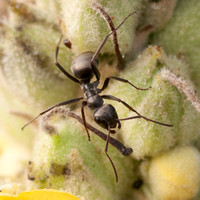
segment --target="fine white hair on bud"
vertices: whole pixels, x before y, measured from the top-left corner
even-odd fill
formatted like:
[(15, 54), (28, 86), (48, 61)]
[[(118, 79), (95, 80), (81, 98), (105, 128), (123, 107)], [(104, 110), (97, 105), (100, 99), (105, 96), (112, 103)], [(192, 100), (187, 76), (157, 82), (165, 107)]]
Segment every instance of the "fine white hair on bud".
[(187, 98), (195, 108), (199, 113), (200, 111), (200, 100), (197, 95), (193, 86), (189, 81), (185, 80), (184, 81), (181, 77), (177, 77), (174, 73), (169, 70), (165, 68), (163, 68), (161, 72), (161, 76), (166, 80), (170, 82), (173, 85), (181, 92), (185, 94)]

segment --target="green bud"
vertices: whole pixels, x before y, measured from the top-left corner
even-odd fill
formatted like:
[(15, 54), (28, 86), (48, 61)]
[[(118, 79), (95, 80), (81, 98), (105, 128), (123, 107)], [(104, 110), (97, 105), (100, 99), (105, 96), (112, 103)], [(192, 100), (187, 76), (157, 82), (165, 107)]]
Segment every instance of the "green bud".
[[(140, 91), (133, 88), (127, 84), (115, 81), (115, 84), (110, 83), (110, 88), (106, 91), (104, 93), (113, 95), (121, 99), (130, 105), (141, 115), (153, 120), (163, 123), (173, 125), (173, 127), (168, 127), (151, 122), (149, 122), (144, 119), (133, 119), (125, 121), (122, 121), (122, 127), (120, 135), (128, 146), (133, 147), (133, 156), (138, 159), (144, 158), (150, 156), (154, 156), (169, 149), (178, 143), (183, 144), (187, 144), (195, 141), (198, 137), (198, 131), (199, 127), (198, 123), (199, 119), (199, 115), (197, 111), (198, 107), (193, 106), (192, 98), (186, 93), (189, 91), (194, 90), (190, 82), (187, 78), (186, 70), (179, 71), (187, 66), (185, 64), (175, 58), (167, 57), (159, 47), (154, 47), (150, 46), (133, 62), (129, 64), (124, 72), (119, 76), (126, 79), (136, 86), (142, 88), (147, 88), (151, 86), (151, 88), (145, 91)], [(112, 101), (112, 103), (116, 108), (120, 118), (135, 116), (137, 116), (137, 114), (131, 111), (121, 103)], [(185, 88), (180, 87), (177, 83), (178, 77), (181, 75), (185, 81)], [(172, 77), (177, 77), (172, 81), (167, 79), (172, 76)], [(172, 74), (166, 78), (166, 73)], [(172, 70), (175, 65), (176, 69)]]
[(50, 25), (55, 25), (57, 22), (59, 14), (59, 5), (57, 1), (51, 0), (35, 0), (34, 2), (32, 1), (26, 1), (10, 0), (8, 4), (9, 4), (9, 18), (14, 14), (18, 16), (14, 16), (14, 17), (16, 21), (16, 17), (21, 20), (17, 21), (17, 24), (27, 22), (39, 21), (43, 23), (47, 23)]
[(171, 18), (173, 14), (175, 7), (177, 3), (177, 0), (173, 0), (169, 1), (162, 0), (160, 1), (143, 1), (144, 5), (143, 5), (141, 10), (140, 11), (141, 13), (137, 27), (136, 34), (133, 45), (132, 50), (128, 55), (129, 59), (132, 60), (135, 56), (137, 54), (145, 48), (147, 43), (148, 43), (149, 37), (151, 33), (159, 30), (166, 26), (166, 25)]
[(199, 91), (200, 87), (199, 79), (200, 81), (200, 54), (199, 50), (200, 36), (199, 34), (200, 30), (199, 20), (200, 22), (200, 15), (199, 11), (200, 7), (200, 2), (197, 0), (191, 1), (193, 2), (188, 1), (180, 0), (175, 11), (173, 16), (171, 20), (168, 24), (163, 30), (158, 33), (154, 35), (154, 42), (161, 45), (166, 51), (169, 54), (177, 55), (183, 59), (189, 64), (190, 72), (190, 76), (196, 85)]
[[(101, 6), (109, 15), (113, 20), (114, 25), (116, 27), (131, 13), (137, 10), (138, 13), (130, 17), (120, 28), (117, 32), (118, 40), (120, 48), (123, 54), (131, 49), (134, 37), (134, 31), (136, 27), (138, 21), (138, 17), (140, 14), (139, 10), (141, 9), (142, 4), (142, 0), (136, 1), (127, 0), (125, 1), (118, 0), (112, 1), (108, 1), (102, 0), (97, 2), (92, 0), (82, 1), (61, 1), (61, 6), (63, 18), (62, 18), (65, 28), (64, 33), (72, 43), (73, 47), (73, 51), (77, 54), (86, 51), (93, 51), (95, 52), (105, 37), (105, 36), (109, 34), (111, 30), (107, 23), (99, 13), (99, 10), (94, 8), (93, 4), (95, 3)], [(103, 48), (101, 53), (114, 53), (113, 40), (112, 35)]]
[(56, 25), (59, 16), (60, 14), (59, 4), (58, 1), (52, 0), (35, 0), (33, 5), (30, 2), (29, 7), (31, 8), (33, 15), (42, 20), (44, 20), (48, 23), (55, 23)]
[[(78, 123), (70, 119), (59, 121), (52, 120), (51, 126), (46, 124), (46, 120), (50, 119), (43, 117), (41, 122), (42, 128), (51, 133), (51, 135), (43, 132), (39, 133), (35, 146), (33, 162), (29, 163), (31, 165), (28, 178), (33, 180), (29, 182), (31, 188), (45, 188), (60, 189), (73, 194), (83, 199), (118, 199), (127, 198), (130, 196), (132, 189), (132, 182), (135, 178), (136, 174), (136, 163), (129, 158), (123, 156), (113, 147), (109, 144), (108, 153), (116, 167), (119, 178), (119, 181), (116, 185), (114, 171), (104, 151), (106, 142), (98, 138), (90, 131), (91, 139), (90, 143), (84, 128)], [(52, 113), (48, 113), (49, 117), (51, 117)], [(57, 113), (59, 110), (51, 111)]]
[[(16, 96), (14, 97), (21, 101), (25, 102), (29, 105), (39, 106), (43, 109), (62, 101), (73, 98), (77, 92), (78, 84), (74, 83), (59, 70), (57, 68), (54, 63), (54, 53), (60, 37), (60, 34), (56, 28), (51, 27), (47, 24), (35, 21), (34, 22), (15, 25), (18, 21), (17, 15), (13, 12), (12, 19), (14, 21), (9, 28), (5, 26), (4, 40), (2, 40), (2, 57), (1, 61), (2, 71), (2, 80), (6, 88)], [(72, 60), (72, 52), (62, 44), (58, 56), (58, 60), (68, 72), (70, 68)], [(9, 17), (7, 22), (8, 24), (10, 19)]]
[[(177, 3), (177, 0), (166, 1), (160, 0), (162, 1), (147, 1), (145, 6), (145, 10), (142, 18), (139, 23), (141, 24), (143, 28), (146, 27), (151, 26), (153, 32), (154, 31), (163, 28), (171, 18), (172, 16)], [(140, 33), (141, 35), (141, 32)]]

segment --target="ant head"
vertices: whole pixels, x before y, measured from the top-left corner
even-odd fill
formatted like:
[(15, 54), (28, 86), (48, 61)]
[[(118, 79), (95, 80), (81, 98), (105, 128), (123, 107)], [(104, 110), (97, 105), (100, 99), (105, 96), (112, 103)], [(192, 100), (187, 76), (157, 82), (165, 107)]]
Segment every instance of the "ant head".
[[(87, 51), (80, 54), (74, 59), (71, 66), (71, 70), (74, 76), (79, 79), (85, 82), (90, 82), (94, 74), (92, 69), (91, 66), (91, 61), (94, 55), (94, 52)], [(95, 59), (93, 64), (97, 69), (98, 64), (98, 60), (96, 59)]]

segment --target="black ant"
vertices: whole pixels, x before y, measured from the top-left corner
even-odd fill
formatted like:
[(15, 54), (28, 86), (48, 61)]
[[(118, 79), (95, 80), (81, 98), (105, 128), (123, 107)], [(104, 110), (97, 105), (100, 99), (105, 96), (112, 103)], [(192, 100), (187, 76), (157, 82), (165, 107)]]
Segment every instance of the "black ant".
[[(94, 110), (94, 121), (102, 127), (107, 130), (108, 130), (108, 134), (105, 140), (106, 140), (105, 152), (112, 165), (113, 169), (115, 173), (116, 182), (118, 182), (118, 175), (115, 167), (113, 162), (108, 154), (108, 143), (110, 143), (110, 134), (117, 133), (113, 129), (117, 127), (120, 129), (121, 125), (120, 121), (133, 119), (140, 118), (165, 126), (172, 127), (172, 125), (167, 124), (152, 120), (140, 114), (124, 101), (116, 97), (109, 95), (100, 95), (100, 93), (106, 89), (109, 83), (110, 79), (112, 79), (126, 83), (138, 90), (147, 90), (151, 87), (145, 89), (139, 88), (135, 86), (127, 80), (122, 78), (111, 76), (107, 77), (104, 82), (102, 88), (98, 88), (100, 77), (100, 73), (97, 67), (98, 65), (98, 61), (97, 57), (99, 53), (109, 37), (113, 34), (116, 34), (116, 32), (121, 26), (129, 17), (135, 13), (134, 11), (125, 18), (117, 28), (112, 27), (112, 31), (106, 36), (95, 53), (90, 51), (84, 52), (78, 55), (72, 62), (71, 69), (73, 76), (66, 71), (57, 60), (59, 50), (59, 46), (62, 38), (62, 35), (57, 45), (55, 52), (55, 64), (68, 78), (77, 83), (80, 84), (81, 88), (84, 92), (84, 96), (70, 100), (59, 103), (47, 109), (42, 112), (36, 117), (28, 123), (23, 126), (22, 130), (28, 125), (42, 115), (48, 112), (54, 108), (66, 105), (80, 101), (82, 101), (81, 109), (82, 121), (88, 136), (88, 140), (90, 141), (90, 137), (88, 129), (88, 125), (86, 121), (84, 109), (87, 105), (91, 110)], [(119, 119), (116, 111), (114, 107), (110, 104), (104, 104), (104, 99), (106, 99), (120, 102), (126, 107), (137, 114), (137, 116), (129, 117), (130, 118)], [(131, 148), (126, 148), (126, 150), (129, 150), (127, 154), (128, 155), (133, 152)], [(90, 81), (95, 74), (96, 81), (92, 82)], [(64, 44), (69, 47), (69, 40)], [(108, 22), (110, 26), (111, 18)], [(104, 10), (102, 14), (105, 15), (105, 11)]]

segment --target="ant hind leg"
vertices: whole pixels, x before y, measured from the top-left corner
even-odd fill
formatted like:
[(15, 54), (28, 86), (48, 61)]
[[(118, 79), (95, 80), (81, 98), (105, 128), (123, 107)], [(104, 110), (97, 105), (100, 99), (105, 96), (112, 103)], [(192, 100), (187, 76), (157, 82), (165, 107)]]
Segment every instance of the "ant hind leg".
[(109, 160), (113, 168), (115, 174), (116, 182), (117, 184), (118, 180), (118, 176), (116, 168), (112, 160), (108, 154), (108, 145), (110, 141), (110, 134), (111, 132), (109, 124), (108, 126), (108, 133), (106, 141), (105, 152), (105, 153)]

